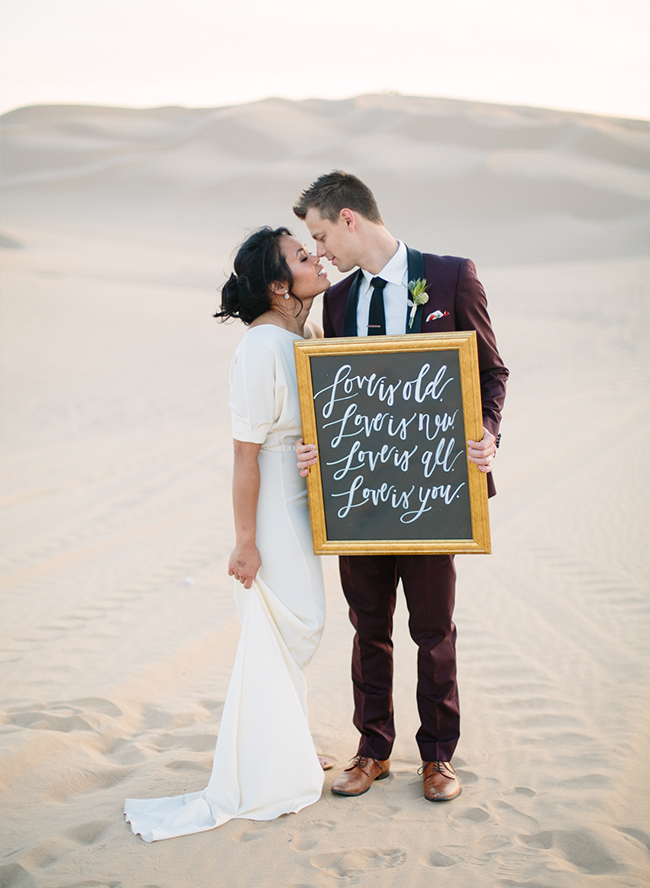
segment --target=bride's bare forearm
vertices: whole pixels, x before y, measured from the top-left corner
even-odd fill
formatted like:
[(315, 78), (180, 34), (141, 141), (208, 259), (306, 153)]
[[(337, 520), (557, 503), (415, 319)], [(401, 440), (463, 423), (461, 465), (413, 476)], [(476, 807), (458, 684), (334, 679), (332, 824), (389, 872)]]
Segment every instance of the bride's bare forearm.
[(235, 441), (233, 475), (233, 508), (236, 537), (239, 544), (254, 544), (256, 533), (256, 518), (260, 484), (260, 476), (258, 458), (259, 446)]
[(256, 576), (261, 564), (256, 544), (256, 517), (260, 486), (260, 474), (258, 461), (259, 445), (234, 440), (233, 506), (236, 540), (235, 547), (230, 557), (228, 573), (243, 584), (245, 588), (250, 588)]

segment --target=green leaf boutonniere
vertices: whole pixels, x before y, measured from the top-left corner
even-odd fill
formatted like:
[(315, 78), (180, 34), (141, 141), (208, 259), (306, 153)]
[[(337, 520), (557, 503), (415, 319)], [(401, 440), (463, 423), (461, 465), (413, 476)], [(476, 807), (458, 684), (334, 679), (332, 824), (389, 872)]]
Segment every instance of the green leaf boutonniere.
[(426, 279), (416, 279), (408, 282), (408, 288), (413, 298), (406, 301), (411, 306), (409, 328), (411, 328), (417, 311), (418, 306), (426, 304), (429, 300), (429, 296), (426, 291), (428, 285)]

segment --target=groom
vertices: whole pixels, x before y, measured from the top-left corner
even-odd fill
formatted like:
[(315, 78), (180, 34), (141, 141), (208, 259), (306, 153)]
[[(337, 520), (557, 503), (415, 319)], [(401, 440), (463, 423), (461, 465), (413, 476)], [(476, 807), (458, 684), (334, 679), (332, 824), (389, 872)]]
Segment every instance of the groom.
[[(304, 221), (317, 245), (317, 256), (326, 258), (341, 272), (357, 271), (329, 289), (324, 297), (323, 324), (326, 337), (476, 330), (477, 336), (484, 431), (482, 441), (468, 443), (468, 458), (488, 474), (498, 445), (499, 428), (508, 372), (499, 356), (483, 290), (470, 260), (421, 253), (396, 240), (385, 228), (373, 194), (360, 179), (339, 170), (322, 176), (301, 194), (293, 210)], [(409, 631), (418, 648), (417, 703), (421, 725), (415, 737), (421, 754), (424, 796), (431, 801), (449, 801), (462, 791), (451, 762), (459, 737), (459, 707), (456, 674), (456, 630), (452, 619), (455, 593), (455, 569), (452, 555), (340, 556), (340, 575), (355, 633), (353, 647), (354, 723), (361, 735), (357, 755), (333, 783), (332, 792), (347, 796), (360, 795), (389, 774), (390, 756), (395, 736), (392, 693), (392, 626), (397, 584), (401, 580), (409, 612)], [(408, 280), (426, 278), (430, 301), (418, 308), (412, 328), (407, 327)], [(315, 445), (296, 445), (302, 475), (317, 461)], [(495, 493), (492, 476), (487, 474), (489, 496)]]

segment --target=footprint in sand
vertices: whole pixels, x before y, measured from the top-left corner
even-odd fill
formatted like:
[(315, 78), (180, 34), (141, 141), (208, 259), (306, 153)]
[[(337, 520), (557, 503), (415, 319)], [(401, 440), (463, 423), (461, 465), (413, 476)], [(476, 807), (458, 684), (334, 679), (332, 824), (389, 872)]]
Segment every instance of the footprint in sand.
[(36, 883), (32, 876), (19, 864), (11, 864), (4, 866), (0, 866), (0, 885), (3, 888), (35, 888)]
[[(60, 840), (50, 840), (32, 848), (21, 857), (21, 862), (31, 869), (44, 869), (58, 862), (69, 853), (70, 847), (65, 847)], [(4, 881), (0, 880), (0, 885), (4, 886)]]
[(419, 863), (425, 866), (437, 868), (447, 868), (462, 863), (483, 866), (490, 862), (495, 856), (499, 856), (511, 846), (511, 840), (505, 835), (489, 835), (479, 840), (465, 844), (454, 846), (447, 845), (443, 848), (432, 851), (425, 857), (419, 858)]
[(335, 821), (321, 821), (315, 820), (304, 823), (301, 827), (299, 833), (293, 833), (290, 840), (291, 848), (295, 851), (309, 851), (316, 847), (321, 839), (323, 835), (313, 835), (314, 831), (326, 829), (324, 830), (332, 831), (336, 826)]
[(319, 839), (313, 836), (305, 835), (300, 835), (289, 839), (290, 847), (297, 852), (313, 850), (319, 843)]
[(387, 818), (392, 818), (403, 809), (399, 806), (392, 805), (384, 806), (374, 806), (363, 802), (362, 807), (365, 812), (378, 817)]
[(214, 751), (216, 739), (213, 733), (185, 735), (178, 733), (169, 733), (156, 736), (151, 739), (151, 745), (160, 750), (164, 749), (181, 748), (189, 749), (195, 752)]
[(523, 813), (511, 804), (503, 800), (495, 800), (493, 807), (504, 813), (503, 817), (497, 815), (497, 820), (503, 823), (507, 823), (509, 828), (514, 830), (518, 829), (522, 829), (534, 830), (539, 828), (539, 824), (537, 820)]
[(428, 855), (426, 859), (419, 861), (426, 865), (437, 868), (446, 868), (457, 864), (463, 862), (464, 858), (462, 854), (451, 849), (447, 849), (445, 852), (435, 851)]
[(407, 856), (406, 852), (400, 849), (390, 849), (379, 851), (372, 849), (355, 849), (351, 851), (322, 853), (311, 858), (310, 862), (312, 866), (322, 871), (326, 875), (339, 879), (342, 884), (356, 884), (359, 880), (360, 876), (371, 870), (382, 868), (390, 868), (398, 866), (406, 862)]
[(483, 823), (489, 820), (490, 816), (489, 812), (482, 808), (478, 807), (470, 807), (452, 814), (452, 819), (456, 821), (468, 822), (471, 824), (476, 824)]
[(107, 716), (112, 721), (123, 713), (109, 701), (98, 698), (85, 698), (71, 701), (70, 703), (58, 702), (36, 705), (26, 709), (18, 707), (9, 710), (3, 722), (34, 730), (50, 730), (65, 733), (76, 731), (99, 731), (106, 720), (100, 716)]
[(112, 824), (112, 821), (106, 820), (95, 820), (74, 828), (68, 831), (66, 835), (82, 845), (92, 845), (102, 838)]
[[(35, 877), (39, 879), (38, 884), (51, 884), (49, 878), (46, 883), (42, 881), (44, 874), (40, 872), (55, 864), (59, 863), (71, 853), (75, 851), (75, 846), (65, 839), (68, 838), (84, 845), (92, 845), (103, 836), (111, 825), (110, 821), (96, 821), (78, 828), (70, 830), (62, 838), (45, 842), (30, 849), (20, 860), (28, 869), (17, 863), (0, 868), (0, 888), (31, 888), (37, 884)], [(66, 883), (67, 888), (89, 888), (93, 886), (100, 888), (121, 888), (121, 883), (117, 881), (108, 883), (101, 881), (89, 880), (78, 883)], [(30, 872), (34, 870), (34, 877)]]
[(140, 748), (129, 739), (121, 738), (117, 738), (108, 751), (108, 755), (120, 764), (125, 766), (138, 764), (147, 758), (145, 751)]
[(520, 786), (516, 786), (511, 789), (503, 791), (500, 795), (507, 796), (519, 796), (527, 798), (531, 798), (537, 795), (534, 790), (527, 787)]
[(245, 827), (243, 830), (233, 837), (236, 841), (245, 842), (255, 841), (261, 839), (264, 834), (264, 830), (246, 829)]
[(206, 698), (198, 701), (205, 709), (213, 715), (223, 709), (224, 704), (224, 700), (217, 700), (210, 698)]
[(191, 712), (179, 713), (172, 713), (158, 707), (148, 704), (143, 707), (142, 712), (143, 726), (145, 730), (153, 731), (157, 730), (168, 731), (186, 727), (195, 724), (197, 719), (196, 714)]
[(85, 766), (67, 770), (61, 773), (59, 780), (52, 782), (49, 788), (52, 800), (62, 801), (68, 798), (114, 787), (126, 780), (131, 775), (132, 767), (101, 767)]
[(75, 731), (94, 731), (90, 724), (80, 716), (76, 714), (66, 716), (33, 710), (12, 713), (7, 720), (10, 724), (34, 730), (50, 730), (68, 733)]
[(70, 705), (79, 708), (83, 711), (90, 710), (94, 712), (99, 712), (113, 718), (117, 718), (123, 715), (122, 710), (110, 701), (102, 698), (97, 698), (90, 697), (86, 698), (81, 698), (70, 701)]
[(568, 862), (574, 866), (578, 871), (592, 875), (602, 875), (619, 871), (621, 866), (608, 852), (601, 842), (587, 830), (556, 830), (539, 832), (531, 835), (518, 835), (516, 840), (529, 848), (539, 849), (562, 861), (564, 865)]
[(205, 771), (210, 772), (212, 767), (212, 759), (202, 763), (195, 761), (177, 759), (164, 765), (165, 768), (173, 770), (182, 770)]

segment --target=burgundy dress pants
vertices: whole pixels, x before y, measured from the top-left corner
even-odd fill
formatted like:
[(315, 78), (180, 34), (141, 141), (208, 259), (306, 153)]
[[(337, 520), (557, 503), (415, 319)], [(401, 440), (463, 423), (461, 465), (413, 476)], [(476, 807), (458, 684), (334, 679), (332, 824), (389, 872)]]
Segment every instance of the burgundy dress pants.
[(381, 760), (389, 759), (395, 736), (393, 700), (392, 696), (393, 658), (392, 630), (397, 586), (401, 579), (409, 614), (409, 628), (411, 636), (418, 647), (418, 668), (417, 699), (420, 723), (416, 738), (422, 760), (427, 761), (450, 761), (458, 741), (460, 720), (455, 655), (456, 628), (452, 620), (455, 597), (455, 567), (452, 555), (374, 555), (370, 556), (341, 556), (339, 562), (342, 585), (349, 607), (350, 619), (356, 631), (353, 644), (352, 673), (355, 706), (354, 723), (361, 734), (358, 754)]

